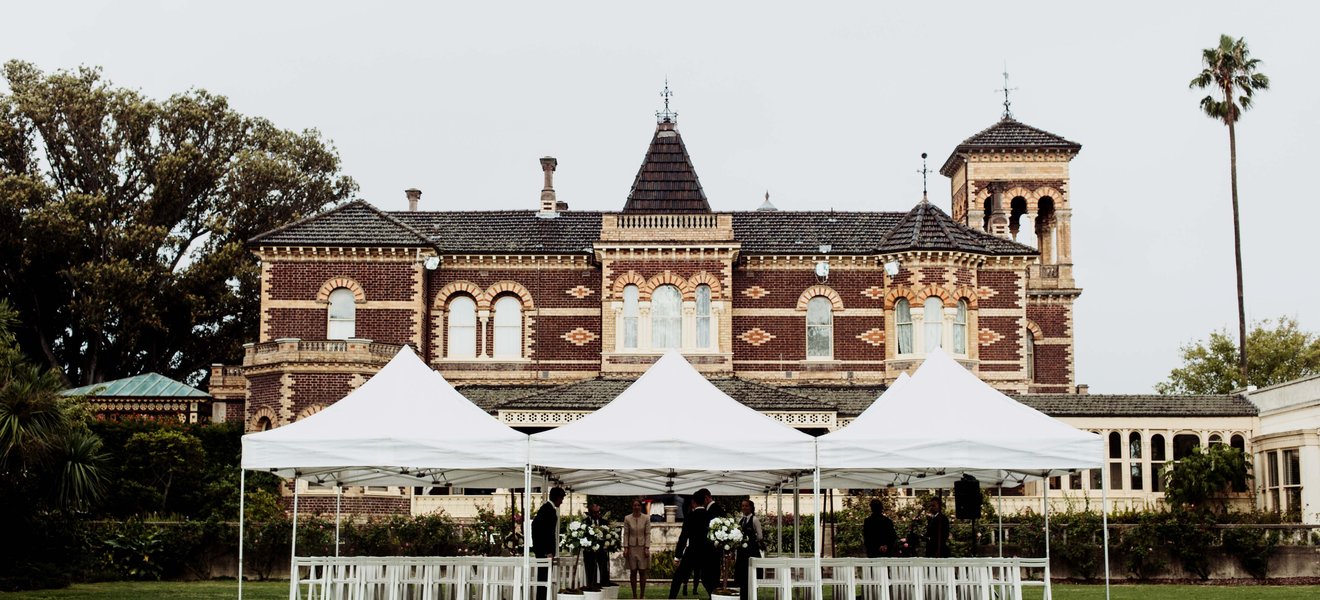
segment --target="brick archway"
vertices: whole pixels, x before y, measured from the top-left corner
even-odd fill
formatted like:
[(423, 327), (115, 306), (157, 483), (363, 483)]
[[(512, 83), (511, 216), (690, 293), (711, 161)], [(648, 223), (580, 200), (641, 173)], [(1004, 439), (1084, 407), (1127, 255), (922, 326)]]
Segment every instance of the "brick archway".
[(366, 300), (364, 291), (361, 285), (352, 278), (344, 276), (336, 276), (324, 282), (317, 294), (317, 302), (328, 303), (330, 294), (335, 290), (340, 288), (344, 288), (349, 290), (353, 293), (356, 303), (364, 303)]
[(722, 284), (718, 278), (706, 271), (699, 271), (689, 278), (688, 282), (694, 294), (697, 287), (704, 284), (710, 287), (711, 291), (712, 299), (717, 299), (723, 297)]
[(949, 290), (939, 286), (932, 285), (924, 288), (917, 293), (918, 303), (922, 304), (932, 296), (940, 298), (943, 307), (951, 307), (956, 306), (956, 302)]
[(647, 283), (645, 278), (635, 271), (630, 270), (616, 278), (611, 287), (612, 294), (616, 296), (621, 296), (624, 288), (628, 285), (636, 285), (639, 289), (639, 300), (649, 299), (649, 290), (644, 289)]
[(801, 294), (797, 302), (796, 309), (800, 311), (806, 311), (810, 300), (815, 297), (822, 296), (828, 299), (831, 303), (833, 311), (840, 311), (844, 310), (844, 304), (839, 294), (834, 290), (828, 286), (822, 285), (815, 285), (810, 287)]
[(278, 427), (280, 424), (278, 416), (272, 409), (263, 407), (255, 411), (248, 417), (246, 425), (246, 430), (250, 432), (262, 431), (258, 426), (263, 418), (269, 421), (272, 427)]
[(490, 303), (501, 294), (511, 294), (517, 296), (520, 300), (524, 309), (529, 310), (534, 308), (533, 300), (530, 291), (520, 284), (513, 281), (505, 280), (496, 283), (487, 288), (483, 293)]
[(694, 287), (690, 284), (689, 280), (675, 274), (672, 271), (666, 270), (648, 279), (641, 290), (648, 297), (653, 293), (656, 288), (665, 285), (672, 285), (679, 289), (683, 300), (695, 300)]
[(490, 299), (482, 288), (472, 282), (464, 280), (459, 280), (450, 283), (437, 292), (432, 305), (433, 309), (443, 311), (447, 305), (450, 298), (456, 294), (463, 293), (472, 296), (479, 310), (490, 308)]
[(909, 305), (916, 304), (916, 294), (910, 288), (904, 287), (896, 287), (889, 290), (884, 297), (884, 308), (887, 310), (893, 310), (895, 302), (900, 298), (908, 300)]

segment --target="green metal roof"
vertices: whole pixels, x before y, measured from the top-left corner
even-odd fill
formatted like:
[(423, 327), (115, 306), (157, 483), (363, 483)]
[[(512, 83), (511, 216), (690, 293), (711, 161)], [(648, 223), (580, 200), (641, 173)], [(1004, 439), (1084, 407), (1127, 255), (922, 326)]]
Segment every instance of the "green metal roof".
[(128, 398), (210, 398), (209, 394), (187, 385), (155, 373), (147, 373), (142, 375), (69, 389), (62, 393), (67, 396), (115, 397)]

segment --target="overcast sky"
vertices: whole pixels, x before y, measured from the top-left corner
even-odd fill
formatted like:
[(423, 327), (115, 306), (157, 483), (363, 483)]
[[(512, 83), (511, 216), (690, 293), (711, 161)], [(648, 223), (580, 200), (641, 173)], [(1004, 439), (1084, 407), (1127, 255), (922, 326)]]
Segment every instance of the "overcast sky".
[[(1320, 203), (1308, 199), (1320, 126), (1320, 37), (1310, 30), (1320, 19), (1317, 3), (1141, 2), (1074, 3), (791, 3), (640, 2), (432, 3), (117, 2), (107, 3), (27, 2), (6, 4), (0, 59), (25, 59), (47, 70), (99, 64), (113, 82), (160, 98), (195, 86), (228, 96), (236, 109), (294, 129), (317, 128), (334, 141), (364, 198), (387, 210), (405, 209), (404, 188), (420, 187), (425, 210), (537, 208), (541, 183), (538, 156), (558, 157), (556, 188), (573, 209), (619, 210), (653, 131), (663, 80), (669, 77), (680, 128), (714, 210), (754, 210), (767, 189), (780, 210), (908, 210), (921, 198), (920, 153), (929, 152), (935, 170), (959, 142), (1000, 118), (1003, 65), (1010, 71), (1014, 117), (1084, 145), (1072, 166), (1074, 259), (1080, 287), (1076, 333), (1078, 381), (1102, 393), (1147, 393), (1179, 363), (1178, 347), (1222, 327), (1236, 332), (1227, 129), (1199, 113), (1199, 95), (1186, 85), (1200, 69), (1200, 49), (1216, 44), (1220, 32), (1245, 37), (1273, 83), (1237, 130), (1248, 318), (1296, 317), (1309, 329), (1320, 328), (1320, 285), (1309, 241), (1317, 239)], [(949, 180), (935, 174), (930, 198), (949, 211)]]

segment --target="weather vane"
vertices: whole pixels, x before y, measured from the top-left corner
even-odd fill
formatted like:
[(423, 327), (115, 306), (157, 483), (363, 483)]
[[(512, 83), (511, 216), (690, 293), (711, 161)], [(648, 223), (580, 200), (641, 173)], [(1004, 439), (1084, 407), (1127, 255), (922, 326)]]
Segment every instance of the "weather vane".
[(995, 90), (997, 92), (1003, 92), (1004, 96), (1004, 109), (1003, 118), (1007, 119), (1012, 117), (1010, 96), (1009, 95), (1011, 91), (1017, 91), (1018, 88), (1009, 88), (1009, 74), (1005, 63), (1005, 69), (1003, 73), (1004, 84), (1004, 88)]
[(927, 176), (929, 172), (927, 166), (927, 153), (923, 152), (921, 156), (923, 162), (922, 167), (918, 172), (922, 175), (923, 181), (923, 202), (927, 197)]
[(656, 113), (657, 119), (661, 122), (667, 122), (671, 123), (676, 121), (677, 113), (669, 109), (669, 101), (673, 94), (668, 85), (668, 81), (666, 76), (665, 81), (665, 86), (660, 95), (664, 100), (664, 109)]

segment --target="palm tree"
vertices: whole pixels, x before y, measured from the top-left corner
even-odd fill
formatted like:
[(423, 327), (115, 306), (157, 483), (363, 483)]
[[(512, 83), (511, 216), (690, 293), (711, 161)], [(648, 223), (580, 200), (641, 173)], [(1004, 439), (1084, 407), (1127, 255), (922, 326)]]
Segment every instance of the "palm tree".
[(1210, 89), (1211, 93), (1200, 101), (1201, 108), (1207, 116), (1224, 122), (1228, 126), (1230, 146), (1230, 163), (1239, 326), (1239, 375), (1243, 387), (1248, 383), (1245, 310), (1243, 295), (1241, 250), (1237, 177), (1235, 124), (1243, 111), (1251, 109), (1254, 91), (1269, 89), (1269, 77), (1256, 71), (1260, 61), (1251, 57), (1244, 38), (1234, 39), (1227, 35), (1221, 35), (1218, 47), (1203, 49), (1203, 70), (1190, 83), (1189, 87), (1195, 89)]

